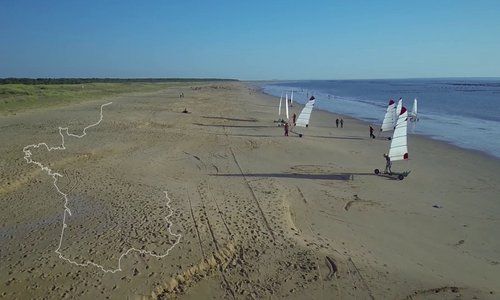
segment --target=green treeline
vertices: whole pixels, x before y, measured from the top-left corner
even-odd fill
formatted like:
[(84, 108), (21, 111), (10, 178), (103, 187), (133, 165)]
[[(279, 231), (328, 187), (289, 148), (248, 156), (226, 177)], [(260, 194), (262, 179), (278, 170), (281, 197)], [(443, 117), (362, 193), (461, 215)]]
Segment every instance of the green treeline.
[(184, 82), (198, 82), (221, 81), (239, 81), (235, 79), (206, 78), (0, 78), (0, 84), (74, 84), (97, 83), (151, 83)]

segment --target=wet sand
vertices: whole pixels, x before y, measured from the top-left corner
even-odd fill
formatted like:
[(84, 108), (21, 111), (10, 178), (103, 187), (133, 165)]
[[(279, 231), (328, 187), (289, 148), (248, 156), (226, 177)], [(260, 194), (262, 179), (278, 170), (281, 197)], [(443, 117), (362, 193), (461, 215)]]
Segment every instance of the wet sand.
[[(425, 299), (462, 298), (497, 299), (500, 292), (500, 247), (499, 160), (418, 136), (409, 137), (410, 161), (393, 163), (394, 171), (412, 170), (404, 181), (373, 175), (373, 169), (384, 167), (383, 153), (388, 151), (389, 142), (383, 138), (369, 139), (368, 124), (344, 116), (344, 128), (335, 128), (336, 115), (314, 110), (309, 128), (292, 129), (305, 135), (301, 139), (293, 133), (287, 138), (273, 120), (277, 119), (277, 100), (241, 83), (219, 83), (195, 83), (182, 89), (186, 98), (179, 99), (179, 87), (148, 93), (137, 93), (55, 108), (40, 109), (0, 118), (0, 260), (0, 296), (7, 298), (109, 298), (114, 299), (150, 297), (190, 299), (251, 298), (332, 299)], [(63, 176), (56, 183), (67, 194), (72, 212), (60, 248), (64, 257), (81, 264), (91, 261), (109, 270), (117, 269), (120, 255), (131, 248), (137, 249), (121, 259), (121, 271), (105, 273), (95, 266), (75, 266), (54, 252), (59, 247), (65, 200), (53, 185), (53, 178), (36, 166), (25, 161), (22, 150), (26, 145), (43, 142), (56, 147), (62, 142), (57, 127), (69, 127), (74, 134), (98, 120), (100, 105), (110, 101), (114, 103), (103, 108), (103, 120), (81, 139), (66, 137), (66, 150), (48, 152), (41, 148), (33, 149), (32, 156)], [(171, 249), (167, 256), (158, 258), (138, 251), (162, 255)], [(294, 106), (291, 111), (298, 114), (301, 106)], [(168, 205), (164, 190), (172, 201)], [(186, 107), (190, 114), (180, 113)]]

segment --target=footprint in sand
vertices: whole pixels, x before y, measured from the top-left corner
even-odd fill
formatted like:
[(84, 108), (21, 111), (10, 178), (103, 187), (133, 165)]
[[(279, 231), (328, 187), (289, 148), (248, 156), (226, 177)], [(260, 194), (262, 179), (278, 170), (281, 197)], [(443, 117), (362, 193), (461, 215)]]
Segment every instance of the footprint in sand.
[(102, 130), (103, 108), (111, 103), (101, 105), (101, 115), (98, 121), (86, 127), (78, 134), (71, 133), (69, 128), (58, 128), (61, 141), (60, 146), (50, 146), (45, 143), (29, 145), (23, 149), (26, 161), (37, 166), (53, 179), (53, 187), (60, 195), (60, 199), (47, 199), (47, 201), (60, 201), (61, 207), (62, 227), (58, 246), (55, 251), (61, 259), (78, 266), (93, 266), (105, 272), (113, 272), (121, 271), (121, 261), (128, 253), (135, 252), (160, 257), (166, 256), (180, 240), (181, 235), (171, 232), (172, 223), (168, 220), (173, 212), (170, 206), (170, 199), (165, 192), (129, 179), (123, 174), (127, 172), (123, 167), (124, 153), (117, 153), (115, 149), (116, 141), (115, 132), (110, 133)]

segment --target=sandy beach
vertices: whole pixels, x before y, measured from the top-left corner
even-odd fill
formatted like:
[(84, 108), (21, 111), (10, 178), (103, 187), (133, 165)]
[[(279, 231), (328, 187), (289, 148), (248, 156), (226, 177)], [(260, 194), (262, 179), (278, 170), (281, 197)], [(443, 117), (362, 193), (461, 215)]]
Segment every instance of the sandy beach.
[[(0, 118), (0, 297), (7, 299), (47, 298), (114, 299), (160, 298), (201, 299), (498, 299), (500, 295), (500, 160), (416, 135), (409, 136), (410, 161), (393, 163), (393, 171), (412, 171), (403, 181), (372, 174), (375, 168), (383, 169), (385, 164), (382, 154), (388, 151), (389, 142), (384, 138), (369, 139), (368, 124), (343, 116), (344, 128), (335, 128), (336, 114), (314, 110), (309, 128), (295, 128), (288, 138), (283, 136), (283, 128), (276, 125), (278, 100), (261, 93), (251, 85), (239, 82), (189, 83), (153, 92), (138, 92), (62, 106), (32, 110)], [(43, 147), (30, 147), (31, 158), (59, 175), (51, 176), (39, 166), (27, 163), (23, 147), (44, 142), (52, 148), (62, 145), (59, 127), (68, 127), (64, 148), (50, 151)], [(99, 121), (101, 105), (110, 103), (102, 109), (102, 121), (79, 138), (67, 134), (81, 135), (84, 128)], [(65, 212), (65, 200), (61, 192), (67, 195), (69, 214)], [(295, 105), (290, 112), (299, 114), (301, 106)], [(61, 235), (65, 215), (66, 227)]]

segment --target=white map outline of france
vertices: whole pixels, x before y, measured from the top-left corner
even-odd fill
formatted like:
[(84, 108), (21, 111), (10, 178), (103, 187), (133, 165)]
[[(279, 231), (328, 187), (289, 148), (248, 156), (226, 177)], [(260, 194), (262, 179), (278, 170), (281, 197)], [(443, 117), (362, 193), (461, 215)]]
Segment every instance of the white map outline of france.
[(65, 229), (68, 227), (66, 220), (67, 215), (72, 216), (72, 212), (68, 206), (68, 194), (61, 190), (57, 184), (59, 178), (64, 177), (59, 173), (54, 171), (47, 166), (39, 162), (32, 159), (32, 153), (30, 149), (45, 148), (48, 152), (55, 151), (62, 151), (66, 149), (65, 144), (65, 137), (72, 137), (81, 139), (87, 135), (86, 130), (99, 125), (103, 119), (103, 108), (114, 103), (109, 101), (108, 103), (102, 104), (100, 108), (100, 117), (98, 121), (92, 124), (87, 126), (83, 129), (81, 134), (74, 134), (69, 132), (69, 127), (59, 127), (59, 134), (61, 138), (61, 145), (52, 147), (45, 143), (32, 144), (28, 145), (23, 148), (24, 158), (28, 164), (33, 164), (41, 168), (48, 175), (53, 178), (53, 185), (58, 193), (64, 198), (64, 212), (61, 233), (58, 246), (55, 251), (60, 258), (72, 264), (82, 267), (93, 266), (106, 273), (115, 273), (122, 270), (121, 263), (122, 259), (131, 252), (136, 252), (142, 254), (146, 254), (158, 258), (162, 258), (168, 255), (173, 248), (179, 243), (182, 236), (181, 234), (172, 233), (172, 223), (169, 218), (173, 215), (173, 211), (170, 205), (171, 201), (166, 190), (164, 191), (167, 203), (166, 204), (169, 211), (168, 215), (164, 217), (169, 235), (176, 237), (175, 242), (167, 249), (165, 253), (160, 255), (146, 250), (134, 248), (130, 248), (119, 256), (117, 266), (115, 269), (107, 269), (103, 266), (88, 259), (82, 264), (64, 256), (64, 254), (60, 251), (64, 238)]

